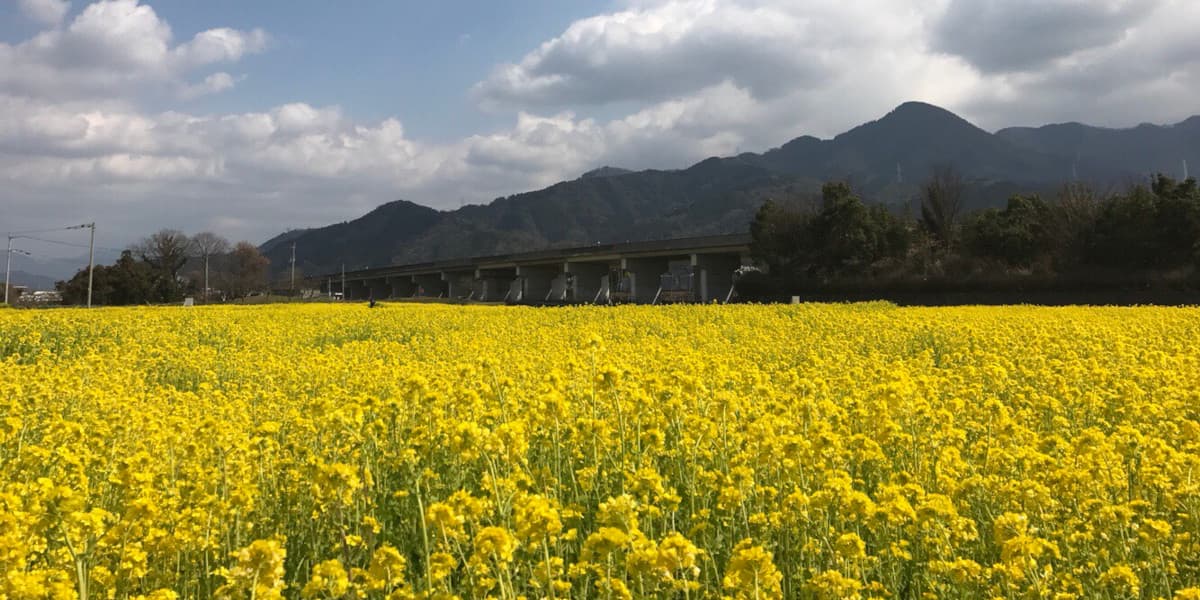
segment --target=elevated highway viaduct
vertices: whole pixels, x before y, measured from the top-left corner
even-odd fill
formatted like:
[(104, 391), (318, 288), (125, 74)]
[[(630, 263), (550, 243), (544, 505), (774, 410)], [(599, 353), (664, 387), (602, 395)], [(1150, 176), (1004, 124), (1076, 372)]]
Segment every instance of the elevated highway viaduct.
[(726, 302), (732, 298), (735, 274), (740, 267), (750, 264), (750, 235), (736, 234), (539, 250), (531, 252), (362, 269), (322, 276), (322, 292), (331, 295), (341, 292), (345, 299), (358, 301), (409, 298), (437, 298), (450, 300), (531, 304), (609, 304), (613, 303)]

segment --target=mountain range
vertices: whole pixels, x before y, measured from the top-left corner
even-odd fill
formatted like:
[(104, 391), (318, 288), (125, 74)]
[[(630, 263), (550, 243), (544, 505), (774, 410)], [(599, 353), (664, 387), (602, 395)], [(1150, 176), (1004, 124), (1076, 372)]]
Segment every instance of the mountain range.
[[(41, 255), (33, 257), (24, 257), (14, 254), (11, 266), (10, 280), (13, 286), (24, 286), (32, 290), (55, 290), (55, 282), (70, 279), (74, 274), (88, 265), (88, 255), (62, 257), (52, 257)], [(119, 252), (105, 248), (96, 248), (94, 259), (96, 265), (112, 264), (119, 256)], [(0, 288), (2, 288), (4, 274), (0, 271)]]
[(297, 266), (310, 275), (377, 266), (567, 246), (737, 232), (744, 232), (756, 209), (767, 197), (784, 202), (812, 202), (824, 180), (847, 180), (864, 199), (889, 205), (898, 211), (913, 211), (922, 181), (938, 166), (952, 166), (965, 178), (969, 209), (999, 204), (1016, 192), (1051, 193), (1064, 182), (1080, 179), (1103, 189), (1130, 184), (1158, 171), (1179, 177), (1189, 162), (1200, 169), (1200, 116), (1167, 126), (1145, 124), (1123, 130), (1072, 123), (985, 131), (943, 108), (909, 101), (878, 119), (826, 140), (804, 135), (767, 152), (709, 158), (682, 170), (633, 170), (605, 166), (547, 188), (496, 199), (492, 203), (441, 211), (403, 200), (388, 203), (353, 221), (281, 234), (260, 246), (277, 273), (287, 267), (292, 240), (297, 244)]

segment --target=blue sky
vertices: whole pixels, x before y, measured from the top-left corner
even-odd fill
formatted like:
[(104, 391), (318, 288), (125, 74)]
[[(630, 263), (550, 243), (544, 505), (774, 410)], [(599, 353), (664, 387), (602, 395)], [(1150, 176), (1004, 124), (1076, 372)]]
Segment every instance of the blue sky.
[(939, 104), (986, 128), (1072, 121), (1112, 126), (1176, 122), (1198, 111), (1193, 94), (1200, 86), (1200, 2), (1181, 0), (658, 0), (467, 2), (216, 0), (0, 0), (0, 232), (98, 220), (102, 244), (118, 248), (164, 226), (260, 242), (288, 228), (319, 226), (356, 217), (382, 203), (403, 198), (444, 210), (544, 187), (606, 164), (630, 168), (682, 168), (709, 156), (770, 149), (802, 134), (830, 137), (913, 99)]
[[(170, 24), (177, 39), (185, 39), (210, 28), (229, 27), (248, 30), (258, 27), (270, 32), (272, 39), (269, 51), (246, 57), (237, 67), (246, 77), (231, 93), (198, 97), (183, 104), (160, 98), (146, 104), (157, 109), (182, 108), (202, 113), (262, 110), (290, 102), (301, 101), (316, 105), (340, 105), (350, 117), (369, 121), (398, 116), (413, 135), (432, 140), (447, 141), (506, 123), (504, 116), (477, 109), (468, 94), (471, 85), (484, 78), (498, 61), (519, 57), (545, 39), (553, 37), (573, 21), (602, 11), (612, 3), (587, 0), (509, 0), (502, 2), (443, 0), (436, 2), (350, 2), (259, 0), (175, 0), (151, 3), (158, 15)], [(37, 24), (22, 17), (15, 1), (0, 6), (0, 40), (16, 43), (39, 32)], [(76, 1), (66, 19), (84, 7)]]
[(352, 118), (370, 120), (398, 116), (411, 134), (430, 140), (447, 141), (506, 123), (505, 117), (477, 110), (468, 95), (471, 85), (485, 77), (498, 60), (519, 57), (536, 44), (559, 33), (574, 20), (602, 11), (608, 3), (584, 1), (521, 0), (500, 2), (472, 2), (457, 0), (430, 2), (354, 2), (207, 0), (203, 2), (177, 0), (154, 5), (157, 11), (186, 37), (210, 27), (267, 28), (275, 39), (270, 51), (247, 59), (243, 69), (252, 74), (232, 95), (201, 98), (194, 103), (200, 111), (266, 110), (282, 103), (300, 100), (317, 105), (341, 105)]

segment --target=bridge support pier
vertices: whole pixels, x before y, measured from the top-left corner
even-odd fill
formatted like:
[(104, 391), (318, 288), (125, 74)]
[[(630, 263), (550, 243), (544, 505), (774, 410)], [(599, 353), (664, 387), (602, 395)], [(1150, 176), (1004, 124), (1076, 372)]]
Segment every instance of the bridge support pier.
[(446, 289), (447, 297), (451, 299), (465, 299), (473, 297), (474, 287), (474, 271), (466, 272), (456, 272), (442, 271), (441, 276), (446, 285)]
[(445, 296), (445, 282), (442, 281), (440, 274), (426, 274), (422, 275), (413, 275), (412, 279), (415, 286), (414, 295), (417, 297), (425, 297), (440, 298)]
[(476, 270), (475, 274), (476, 288), (476, 299), (488, 302), (495, 302), (504, 301), (507, 295), (511, 297), (510, 291), (513, 282), (517, 280), (516, 268), (502, 269), (481, 269)]
[(562, 273), (561, 266), (538, 265), (534, 266), (519, 266), (515, 269), (522, 283), (521, 301), (527, 303), (542, 303), (552, 299), (556, 279)]
[(628, 274), (630, 285), (630, 297), (633, 302), (648, 304), (653, 302), (659, 290), (661, 276), (669, 270), (669, 262), (668, 257), (650, 257), (646, 258), (622, 258), (622, 270)]
[(411, 277), (392, 276), (388, 278), (390, 285), (390, 298), (405, 298), (412, 297), (416, 292), (416, 285)]
[(732, 290), (734, 273), (742, 264), (742, 259), (739, 255), (729, 254), (692, 254), (692, 261), (696, 298), (702, 303), (707, 303), (712, 301), (725, 302)]
[(581, 303), (607, 302), (607, 298), (601, 292), (607, 288), (610, 271), (610, 266), (606, 263), (567, 262), (564, 268), (571, 277), (571, 287), (569, 297), (572, 302)]

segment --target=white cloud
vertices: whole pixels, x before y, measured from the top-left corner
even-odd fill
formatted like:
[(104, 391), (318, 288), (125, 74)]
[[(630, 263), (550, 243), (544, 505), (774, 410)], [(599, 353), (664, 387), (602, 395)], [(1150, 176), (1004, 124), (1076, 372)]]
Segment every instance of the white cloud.
[(889, 44), (915, 26), (915, 14), (882, 14), (865, 2), (734, 2), (715, 0), (680, 0), (579, 20), (557, 37), (545, 42), (514, 64), (501, 65), (472, 91), (485, 107), (590, 105), (633, 100), (644, 101), (664, 100), (729, 81), (760, 98), (776, 97), (797, 86), (820, 86), (848, 65), (844, 57), (828, 50), (858, 47), (858, 53)]
[[(698, 125), (726, 122), (721, 134), (706, 138), (711, 146), (725, 146), (740, 137), (748, 144), (782, 142), (781, 136), (802, 133), (829, 135), (882, 114), (902, 101), (916, 99), (943, 105), (989, 127), (1067, 119), (1119, 126), (1147, 119), (1166, 121), (1182, 118), (1196, 109), (1186, 86), (1200, 77), (1200, 45), (1193, 26), (1200, 21), (1200, 4), (1190, 0), (853, 0), (835, 3), (813, 0), (649, 0), (628, 2), (625, 10), (580, 20), (513, 63), (499, 65), (471, 90), (482, 108), (538, 111), (633, 105), (635, 113), (623, 119), (634, 140), (637, 126), (671, 140), (680, 130), (655, 126), (672, 110), (685, 105), (712, 104), (714, 90), (740, 90), (739, 111), (754, 118), (740, 121), (723, 113), (706, 115)], [(675, 127), (695, 127), (698, 123), (682, 118)]]
[(948, 9), (932, 32), (933, 46), (937, 49), (959, 55), (986, 72), (1020, 71), (1043, 66), (1048, 62), (1096, 48), (1103, 48), (1119, 42), (1126, 33), (1136, 30), (1141, 21), (1152, 15), (1161, 4), (1160, 0), (951, 0)]
[(190, 41), (177, 47), (173, 51), (174, 58), (178, 61), (181, 68), (197, 67), (220, 62), (236, 62), (247, 54), (260, 52), (266, 48), (270, 38), (260, 29), (244, 32), (228, 28), (219, 28), (200, 32)]
[(512, 113), (512, 125), (441, 144), (412, 139), (397, 118), (357, 121), (340, 108), (296, 101), (265, 110), (215, 114), (144, 110), (142, 96), (162, 92), (184, 99), (230, 90), (241, 79), (221, 69), (269, 46), (269, 35), (260, 30), (211, 29), (179, 43), (151, 7), (129, 0), (112, 0), (89, 5), (65, 27), (56, 24), (25, 42), (0, 46), (0, 203), (30, 220), (101, 212), (132, 239), (155, 227), (217, 228), (231, 236), (261, 240), (289, 226), (322, 225), (356, 216), (385, 201), (401, 197), (443, 208), (542, 187), (604, 164), (634, 168), (678, 168), (708, 156), (768, 149), (801, 134), (833, 135), (912, 99), (941, 104), (987, 127), (1071, 119), (1113, 125), (1180, 119), (1195, 110), (1192, 93), (1200, 83), (1200, 40), (1192, 30), (1200, 18), (1200, 4), (1189, 0), (1052, 0), (1006, 4), (993, 0), (849, 0), (833, 3), (816, 0), (690, 0), (630, 2), (624, 10), (578, 21), (511, 64), (501, 65), (470, 91), (483, 106)]
[(225, 72), (218, 72), (209, 75), (201, 82), (197, 84), (184, 84), (180, 87), (179, 96), (184, 99), (191, 99), (205, 95), (219, 93), (225, 91), (234, 87), (238, 80), (231, 75)]
[(60, 23), (70, 7), (70, 0), (18, 0), (19, 9), (28, 18), (42, 24), (49, 25), (56, 25)]
[(67, 27), (43, 31), (29, 40), (15, 45), (0, 43), (0, 89), (8, 93), (52, 100), (68, 100), (84, 98), (124, 98), (164, 89), (184, 87), (184, 76), (194, 69), (223, 62), (235, 62), (247, 54), (261, 51), (267, 46), (268, 36), (262, 30), (242, 31), (224, 28), (200, 32), (189, 41), (175, 46), (170, 26), (159, 18), (152, 7), (131, 0), (106, 0), (88, 5)]

